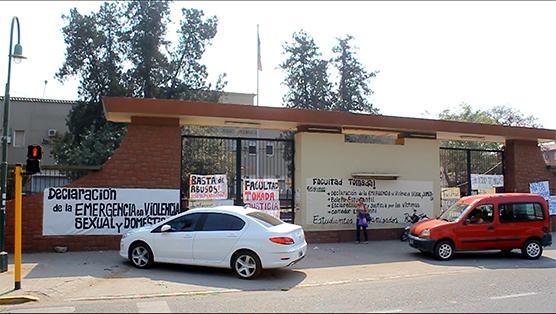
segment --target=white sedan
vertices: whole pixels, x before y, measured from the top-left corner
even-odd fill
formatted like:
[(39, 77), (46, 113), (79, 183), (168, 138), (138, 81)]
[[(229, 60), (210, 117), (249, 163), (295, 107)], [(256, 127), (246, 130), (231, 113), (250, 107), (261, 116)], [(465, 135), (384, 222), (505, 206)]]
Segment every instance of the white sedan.
[(286, 223), (270, 215), (258, 210), (236, 206), (220, 206), (222, 207), (192, 209), (174, 216), (154, 225), (131, 230), (122, 236), (120, 247), (120, 256), (130, 260), (133, 265), (139, 268), (148, 268), (155, 262), (209, 266), (233, 269), (240, 278), (247, 279), (255, 278), (264, 269), (287, 267), (293, 265), (305, 256), (307, 244), (301, 226)]

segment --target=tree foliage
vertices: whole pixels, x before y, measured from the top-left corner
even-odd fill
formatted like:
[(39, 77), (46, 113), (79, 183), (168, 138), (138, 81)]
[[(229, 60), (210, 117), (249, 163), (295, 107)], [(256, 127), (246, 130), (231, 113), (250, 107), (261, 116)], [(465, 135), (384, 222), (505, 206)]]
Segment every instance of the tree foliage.
[[(324, 59), (313, 38), (302, 30), (293, 34), (291, 43), (284, 43), (282, 54), (287, 58), (280, 66), (285, 73), (285, 79), (283, 83), (288, 89), (287, 93), (284, 95), (283, 102), (286, 107), (308, 109), (346, 111), (363, 112), (377, 114), (379, 110), (367, 99), (373, 92), (370, 86), (370, 79), (376, 76), (379, 71), (368, 72), (357, 58), (356, 53), (357, 48), (352, 45), (353, 36), (347, 35), (342, 38), (337, 38), (338, 44), (331, 49), (335, 56), (329, 60)], [(338, 83), (333, 83), (328, 76), (329, 65), (333, 65), (338, 73)]]
[(279, 67), (286, 72), (286, 77), (283, 83), (288, 88), (288, 92), (283, 96), (283, 102), (286, 107), (293, 108), (324, 110), (330, 110), (332, 107), (332, 83), (329, 81), (327, 73), (329, 62), (321, 58), (321, 54), (313, 38), (303, 30), (293, 33), (292, 42), (284, 44), (283, 49), (283, 53), (287, 58)]
[[(518, 110), (502, 105), (495, 106), (487, 110), (474, 109), (471, 105), (465, 103), (461, 103), (456, 109), (451, 108), (441, 111), (438, 115), (438, 119), (456, 121), (510, 126), (529, 127), (542, 127), (537, 118), (531, 115), (527, 116)], [(465, 148), (484, 149), (502, 149), (502, 144), (498, 143), (474, 141), (446, 141), (440, 144), (445, 147)]]
[(337, 89), (334, 95), (334, 99), (332, 109), (338, 111), (359, 111), (377, 114), (379, 110), (372, 105), (367, 98), (373, 93), (370, 87), (370, 79), (377, 76), (378, 71), (372, 72), (367, 72), (363, 65), (359, 61), (356, 57), (356, 48), (350, 43), (354, 39), (352, 35), (347, 35), (343, 38), (338, 38), (338, 44), (332, 49), (336, 56), (331, 60), (333, 64), (339, 72), (339, 81), (337, 85)]
[(107, 2), (101, 5), (98, 11), (85, 15), (80, 13), (75, 8), (62, 17), (66, 23), (62, 30), (66, 45), (65, 60), (56, 75), (57, 80), (63, 81), (76, 75), (79, 79), (78, 103), (71, 111), (66, 120), (69, 132), (54, 142), (53, 155), (59, 164), (82, 165), (101, 165), (119, 145), (126, 130), (125, 125), (105, 121), (101, 100), (102, 96), (118, 96), (156, 98), (189, 99), (212, 101), (218, 100), (225, 85), (225, 75), (221, 74), (214, 86), (207, 81), (208, 73), (206, 67), (200, 63), (200, 59), (216, 34), (218, 21), (215, 16), (205, 17), (203, 11), (192, 9), (183, 9), (178, 32), (178, 43), (174, 44), (166, 39), (167, 26), (170, 21), (170, 1), (127, 1), (125, 2)]

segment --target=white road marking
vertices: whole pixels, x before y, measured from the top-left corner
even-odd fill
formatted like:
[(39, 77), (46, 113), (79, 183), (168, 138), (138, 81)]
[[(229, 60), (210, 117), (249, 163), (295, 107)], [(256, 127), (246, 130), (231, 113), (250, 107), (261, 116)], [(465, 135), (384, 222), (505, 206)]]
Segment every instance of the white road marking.
[(166, 301), (153, 301), (151, 302), (140, 302), (136, 304), (138, 309), (139, 314), (140, 313), (171, 313), (171, 311)]
[(500, 296), (490, 297), (491, 300), (495, 300), (504, 299), (520, 297), (527, 296), (535, 295), (538, 293), (532, 292), (528, 293), (524, 293), (518, 294), (506, 295)]
[(9, 313), (71, 313), (75, 312), (75, 307), (46, 307), (44, 308), (36, 307), (33, 308), (11, 310), (10, 309)]
[(395, 309), (393, 310), (387, 310), (381, 311), (369, 312), (372, 313), (398, 313), (403, 311), (400, 309)]

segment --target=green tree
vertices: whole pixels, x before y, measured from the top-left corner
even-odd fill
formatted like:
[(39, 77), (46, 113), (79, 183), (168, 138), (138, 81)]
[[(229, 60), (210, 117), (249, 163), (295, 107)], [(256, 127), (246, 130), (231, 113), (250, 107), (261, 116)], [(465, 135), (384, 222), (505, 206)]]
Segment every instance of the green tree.
[(286, 107), (293, 108), (325, 110), (330, 110), (332, 107), (332, 84), (329, 80), (327, 71), (329, 62), (321, 58), (321, 54), (313, 38), (303, 30), (293, 33), (292, 42), (284, 44), (282, 54), (286, 56), (286, 60), (280, 65), (281, 69), (286, 72), (286, 76), (285, 80), (282, 84), (289, 88), (283, 98), (283, 102)]
[(226, 83), (224, 79), (225, 75), (220, 75), (214, 87), (207, 81), (207, 68), (199, 62), (206, 48), (215, 36), (217, 27), (217, 17), (204, 18), (203, 11), (192, 9), (183, 9), (178, 32), (178, 42), (175, 46), (165, 38), (170, 14), (169, 1), (129, 1), (125, 2), (105, 2), (98, 11), (85, 15), (80, 14), (75, 8), (70, 10), (69, 15), (62, 16), (66, 23), (62, 30), (66, 46), (66, 59), (56, 75), (57, 80), (63, 81), (72, 76), (79, 76), (78, 103), (71, 111), (67, 119), (69, 132), (55, 141), (53, 148), (53, 155), (59, 164), (82, 165), (98, 165), (103, 163), (119, 145), (126, 130), (125, 125), (107, 122), (104, 117), (101, 100), (101, 96), (126, 96), (131, 97), (188, 99), (217, 101)]
[(338, 111), (360, 111), (377, 114), (379, 110), (372, 105), (367, 98), (373, 93), (370, 86), (370, 78), (375, 77), (378, 71), (371, 72), (367, 72), (363, 65), (359, 61), (356, 56), (356, 48), (351, 43), (353, 36), (347, 35), (343, 38), (337, 38), (338, 44), (332, 50), (336, 55), (331, 61), (339, 73), (339, 81), (334, 98), (332, 109)]
[[(517, 110), (503, 105), (495, 106), (488, 110), (475, 109), (470, 105), (462, 102), (456, 109), (451, 108), (441, 111), (438, 115), (438, 119), (445, 120), (502, 125), (509, 126), (532, 127), (542, 127), (537, 118), (531, 115), (528, 116)], [(482, 149), (502, 149), (502, 144), (498, 143), (474, 141), (446, 141), (441, 143), (441, 146), (448, 147)]]

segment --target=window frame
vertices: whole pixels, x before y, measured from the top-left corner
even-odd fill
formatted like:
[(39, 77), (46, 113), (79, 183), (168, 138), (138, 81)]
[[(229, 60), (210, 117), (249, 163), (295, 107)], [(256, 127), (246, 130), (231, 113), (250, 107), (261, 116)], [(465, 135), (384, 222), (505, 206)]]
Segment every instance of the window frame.
[[(273, 157), (274, 155), (274, 144), (270, 143), (267, 143), (265, 147), (265, 155), (268, 157)], [(271, 154), (268, 153), (269, 146), (271, 149)]]
[[(495, 219), (495, 205), (491, 203), (486, 203), (484, 204), (480, 204), (472, 208), (466, 215), (464, 219), (464, 221), (469, 221), (468, 225), (482, 225), (493, 224)], [(470, 217), (473, 212), (483, 206), (490, 206), (492, 211), (492, 221), (489, 222), (485, 220), (485, 216), (483, 219), (486, 221), (482, 223), (475, 223), (471, 221)]]
[[(544, 222), (546, 219), (545, 211), (543, 206), (541, 203), (534, 201), (519, 201), (515, 202), (509, 202), (499, 203), (498, 206), (498, 217), (500, 224), (522, 223), (540, 222)], [(527, 220), (523, 221), (521, 220), (515, 220), (515, 215), (514, 211), (513, 204), (532, 204), (535, 217), (538, 218), (538, 216), (536, 216), (535, 205), (537, 205), (541, 208), (542, 217), (541, 219)], [(501, 215), (501, 207), (502, 205), (506, 205), (508, 204), (512, 204), (512, 221), (503, 221), (500, 219)]]
[[(13, 132), (12, 137), (13, 135), (13, 139), (12, 143), (13, 147), (19, 147), (17, 148), (25, 147), (25, 137), (26, 131), (24, 130), (18, 130), (14, 129)], [(18, 132), (21, 132), (22, 134), (21, 139), (22, 137), (21, 145), (19, 145), (17, 139), (19, 138), (16, 136)]]

